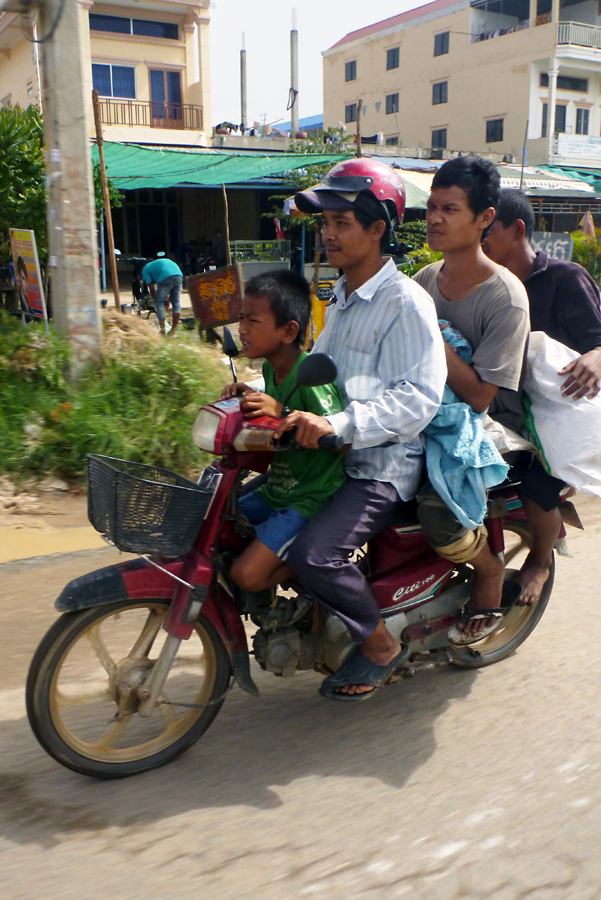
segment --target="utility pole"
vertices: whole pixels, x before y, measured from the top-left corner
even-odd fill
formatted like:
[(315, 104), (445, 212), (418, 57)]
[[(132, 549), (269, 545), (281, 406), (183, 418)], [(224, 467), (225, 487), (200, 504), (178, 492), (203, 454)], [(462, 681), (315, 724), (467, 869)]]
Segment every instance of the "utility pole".
[(44, 110), (48, 212), (48, 267), (51, 283), (52, 313), (57, 330), (66, 335), (73, 353), (73, 368), (75, 375), (86, 363), (99, 358), (100, 335), (98, 262), (90, 140), (92, 117), (89, 55), (83, 53), (84, 43), (88, 41), (87, 26), (87, 10), (76, 0), (43, 0), (38, 21), (38, 29)]
[(298, 33), (296, 19), (296, 9), (292, 9), (292, 29), (290, 33), (290, 50), (291, 72), (291, 84), (289, 100), (289, 104), (291, 115), (291, 124), (290, 139), (294, 139), (299, 128), (298, 79)]
[(245, 43), (245, 35), (242, 31), (242, 48), (240, 52), (240, 75), (241, 97), (241, 124), (243, 133), (247, 130), (247, 65)]

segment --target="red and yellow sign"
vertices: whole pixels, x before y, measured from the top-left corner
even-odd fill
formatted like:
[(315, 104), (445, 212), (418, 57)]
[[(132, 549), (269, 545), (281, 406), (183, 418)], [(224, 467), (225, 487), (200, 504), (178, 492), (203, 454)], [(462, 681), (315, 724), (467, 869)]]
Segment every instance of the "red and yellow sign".
[(188, 287), (194, 313), (202, 328), (206, 328), (233, 323), (239, 319), (243, 289), (243, 277), (239, 265), (233, 265), (188, 278)]
[(13, 261), (19, 296), (19, 303), (20, 311), (25, 315), (37, 317), (47, 320), (47, 315), (34, 230), (10, 229), (10, 237)]

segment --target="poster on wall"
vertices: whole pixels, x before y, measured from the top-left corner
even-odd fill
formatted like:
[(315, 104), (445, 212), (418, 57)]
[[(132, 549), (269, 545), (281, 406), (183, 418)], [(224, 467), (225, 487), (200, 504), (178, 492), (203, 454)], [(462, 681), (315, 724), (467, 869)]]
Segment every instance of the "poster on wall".
[(10, 229), (10, 238), (15, 275), (19, 296), (19, 308), (23, 315), (44, 319), (47, 323), (47, 313), (37, 250), (34, 231), (22, 229)]

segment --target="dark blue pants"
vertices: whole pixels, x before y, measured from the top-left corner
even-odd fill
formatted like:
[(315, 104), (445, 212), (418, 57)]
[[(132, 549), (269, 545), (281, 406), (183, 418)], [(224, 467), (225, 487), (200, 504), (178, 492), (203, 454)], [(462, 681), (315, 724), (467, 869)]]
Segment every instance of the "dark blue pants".
[(349, 478), (299, 534), (290, 549), (287, 562), (296, 573), (306, 591), (328, 609), (335, 613), (346, 625), (355, 641), (362, 642), (373, 633), (382, 616), (367, 581), (357, 567), (348, 558), (351, 553), (365, 544), (392, 521), (395, 513), (403, 505), (396, 490), (390, 483)]

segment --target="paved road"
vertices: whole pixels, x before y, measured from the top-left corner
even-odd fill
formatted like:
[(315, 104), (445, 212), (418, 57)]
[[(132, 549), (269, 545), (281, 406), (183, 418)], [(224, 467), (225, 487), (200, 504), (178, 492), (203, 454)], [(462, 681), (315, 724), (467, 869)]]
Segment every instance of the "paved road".
[(580, 505), (588, 531), (569, 533), (574, 559), (559, 559), (556, 590), (545, 618), (529, 640), (510, 660), (477, 673), (445, 668), (387, 688), (369, 703), (353, 706), (329, 704), (315, 693), (320, 677), (310, 672), (286, 682), (259, 672), (260, 703), (234, 691), (207, 735), (179, 760), (164, 769), (121, 782), (95, 782), (64, 770), (44, 754), (28, 729), (22, 698), (25, 673), (35, 645), (54, 617), (51, 602), (67, 579), (114, 560), (116, 552), (106, 549), (0, 566), (4, 651), (0, 659), (0, 897), (4, 900), (243, 900), (317, 897), (321, 900), (454, 900), (462, 897), (495, 900), (590, 900), (601, 897), (601, 705), (599, 701), (601, 626), (599, 610), (601, 503), (589, 500)]

